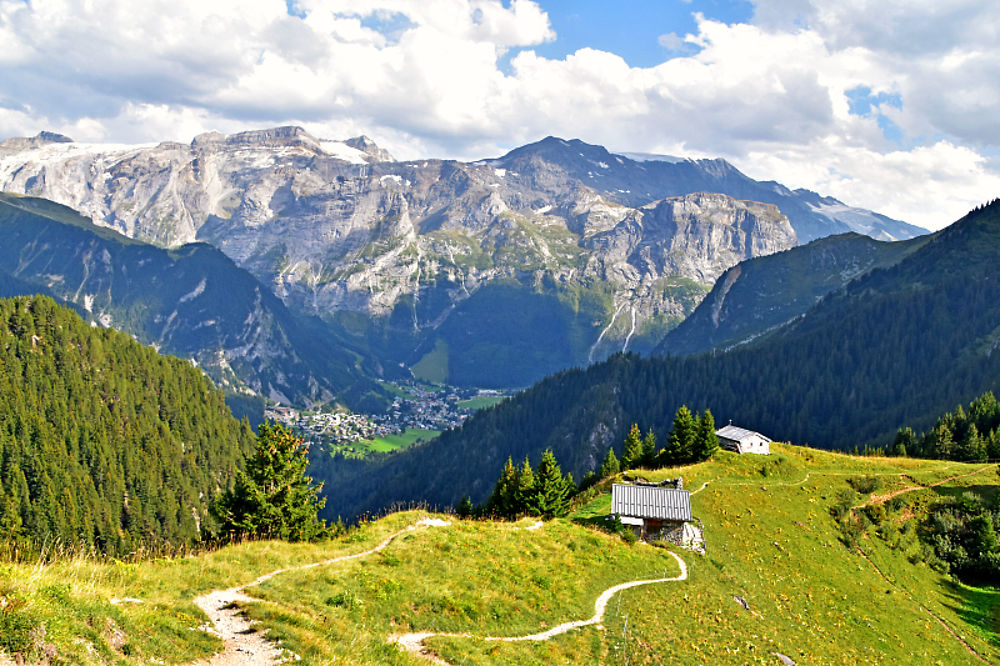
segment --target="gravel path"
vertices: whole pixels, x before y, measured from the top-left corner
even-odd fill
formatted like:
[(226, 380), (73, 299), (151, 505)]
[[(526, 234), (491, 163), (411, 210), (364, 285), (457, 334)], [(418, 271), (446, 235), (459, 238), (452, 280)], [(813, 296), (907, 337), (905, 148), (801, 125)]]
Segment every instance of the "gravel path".
[(635, 587), (651, 584), (680, 581), (686, 579), (688, 575), (687, 566), (683, 559), (672, 551), (666, 551), (676, 559), (680, 567), (680, 574), (675, 577), (631, 581), (614, 586), (604, 591), (595, 602), (595, 614), (589, 619), (563, 623), (546, 631), (530, 635), (514, 637), (486, 637), (486, 641), (543, 641), (581, 627), (599, 624), (603, 618), (608, 604), (613, 596), (620, 591)]
[(212, 624), (202, 628), (224, 640), (224, 650), (210, 658), (196, 662), (190, 666), (270, 666), (291, 660), (297, 660), (297, 656), (288, 652), (266, 638), (265, 634), (254, 629), (251, 622), (242, 612), (238, 604), (252, 602), (256, 600), (244, 593), (245, 589), (262, 583), (282, 573), (318, 567), (368, 556), (383, 550), (400, 535), (420, 527), (443, 526), (451, 525), (449, 521), (425, 518), (413, 525), (390, 535), (374, 548), (354, 554), (341, 556), (309, 564), (275, 570), (243, 585), (223, 590), (216, 590), (196, 598), (194, 602), (209, 618)]
[[(483, 640), (490, 641), (518, 642), (523, 641), (544, 641), (578, 628), (594, 625), (599, 625), (603, 618), (608, 604), (615, 594), (623, 590), (644, 585), (685, 580), (689, 574), (684, 559), (670, 551), (666, 551), (676, 559), (680, 567), (680, 574), (676, 577), (630, 581), (609, 588), (602, 593), (595, 602), (595, 613), (590, 619), (567, 622), (543, 632), (523, 636), (509, 637), (487, 637)], [(436, 664), (447, 666), (452, 666), (430, 651), (424, 643), (426, 639), (439, 636), (450, 637), (461, 636), (471, 638), (470, 634), (433, 633), (426, 632), (422, 633), (395, 634), (389, 637), (389, 642), (394, 643), (416, 656)]]

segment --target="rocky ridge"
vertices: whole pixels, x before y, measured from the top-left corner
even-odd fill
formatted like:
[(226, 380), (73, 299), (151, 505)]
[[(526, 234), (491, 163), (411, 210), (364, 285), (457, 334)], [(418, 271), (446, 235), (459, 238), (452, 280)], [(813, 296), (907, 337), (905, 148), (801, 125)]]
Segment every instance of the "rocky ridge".
[[(353, 333), (388, 365), (413, 365), (439, 344), (449, 347), (452, 360), (464, 350), (445, 324), (475, 298), (493, 298), (483, 286), (507, 284), (527, 297), (539, 293), (553, 296), (567, 311), (541, 329), (559, 328), (574, 340), (572, 354), (540, 372), (601, 357), (620, 349), (648, 350), (692, 309), (723, 271), (742, 260), (790, 248), (798, 243), (794, 220), (779, 203), (754, 203), (719, 194), (727, 185), (740, 196), (764, 192), (796, 212), (807, 231), (819, 224), (788, 191), (750, 180), (721, 160), (633, 160), (581, 142), (551, 138), (517, 149), (500, 158), (470, 163), (446, 160), (397, 161), (365, 136), (341, 142), (319, 140), (296, 126), (232, 134), (204, 133), (188, 144), (104, 148), (39, 137), (0, 143), (0, 188), (54, 199), (132, 238), (169, 247), (200, 240), (216, 246), (269, 287), (293, 310), (326, 318)], [(548, 344), (567, 346), (563, 339)]]

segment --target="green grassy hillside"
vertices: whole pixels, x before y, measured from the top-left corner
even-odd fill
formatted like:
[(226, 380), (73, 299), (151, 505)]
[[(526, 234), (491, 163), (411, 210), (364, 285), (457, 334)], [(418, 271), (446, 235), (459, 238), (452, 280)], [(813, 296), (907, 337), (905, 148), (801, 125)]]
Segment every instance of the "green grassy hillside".
[[(550, 520), (534, 530), (531, 519), (513, 523), (460, 521), (451, 516), (436, 516), (448, 525), (415, 526), (426, 513), (397, 513), (324, 544), (249, 543), (194, 557), (132, 564), (69, 560), (43, 566), (0, 564), (0, 634), (9, 652), (16, 648), (9, 627), (19, 627), (22, 651), (37, 659), (47, 650), (67, 663), (188, 663), (222, 649), (222, 642), (197, 628), (206, 622), (191, 600), (212, 589), (246, 584), (266, 572), (366, 551), (398, 533), (382, 550), (350, 560), (284, 572), (246, 591), (248, 613), (307, 664), (427, 664), (389, 641), (391, 636), (412, 632), (457, 634), (427, 637), (423, 644), (449, 664), (605, 664), (646, 663), (779, 664), (778, 652), (802, 664), (979, 664), (1000, 660), (1000, 590), (964, 587), (946, 577), (916, 535), (928, 505), (938, 498), (970, 491), (992, 500), (998, 484), (997, 466), (880, 458), (860, 458), (777, 444), (768, 458), (721, 453), (708, 463), (647, 473), (653, 479), (684, 475), (696, 516), (705, 523), (708, 549), (704, 556), (676, 549), (688, 567), (689, 578), (631, 588), (612, 597), (601, 623), (567, 632), (548, 641), (492, 642), (484, 637), (530, 635), (571, 620), (590, 619), (601, 591), (629, 580), (677, 577), (679, 565), (668, 550), (643, 544), (631, 546), (601, 529), (610, 498), (599, 493), (567, 519)], [(113, 605), (111, 598), (142, 600)]]

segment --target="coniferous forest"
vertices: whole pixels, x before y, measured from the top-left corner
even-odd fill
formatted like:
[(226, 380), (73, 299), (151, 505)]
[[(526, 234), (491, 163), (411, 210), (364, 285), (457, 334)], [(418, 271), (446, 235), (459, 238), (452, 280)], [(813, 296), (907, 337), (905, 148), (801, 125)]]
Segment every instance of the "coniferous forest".
[(88, 326), (74, 313), (43, 296), (0, 299), (0, 541), (27, 552), (61, 545), (121, 556), (143, 549), (193, 544), (213, 529), (210, 500), (219, 489), (229, 486), (255, 438), (247, 424), (234, 420), (221, 394), (191, 363), (160, 355), (120, 332)]
[[(550, 377), (508, 401), (483, 412), (427, 445), (367, 466), (340, 460), (318, 460), (312, 475), (327, 482), (330, 504), (347, 515), (418, 497), (447, 506), (468, 493), (473, 501), (485, 500), (506, 459), (533, 459), (550, 447), (564, 467), (578, 478), (599, 467), (610, 443), (619, 446), (632, 422), (662, 438), (672, 429), (672, 417), (682, 403), (765, 434), (771, 438), (827, 448), (848, 450), (869, 444), (888, 448), (898, 428), (907, 425), (923, 431), (956, 403), (998, 388), (1000, 373), (1000, 302), (997, 298), (996, 268), (1000, 261), (1000, 201), (975, 210), (931, 239), (926, 245), (892, 267), (875, 270), (818, 302), (806, 315), (752, 344), (724, 352), (685, 357), (643, 358), (633, 354), (619, 355), (585, 369), (568, 370)], [(466, 464), (474, 450), (478, 465)]]

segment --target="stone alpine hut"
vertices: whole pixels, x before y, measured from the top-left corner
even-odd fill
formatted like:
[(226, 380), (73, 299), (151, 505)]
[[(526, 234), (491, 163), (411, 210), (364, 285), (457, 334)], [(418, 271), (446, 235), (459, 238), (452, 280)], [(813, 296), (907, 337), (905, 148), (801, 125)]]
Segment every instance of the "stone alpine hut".
[(691, 507), (689, 490), (650, 485), (613, 484), (611, 516), (619, 519), (623, 525), (629, 526), (639, 538), (647, 541), (663, 539), (688, 548), (699, 549), (699, 543), (703, 549), (703, 539), (701, 530), (694, 524)]

